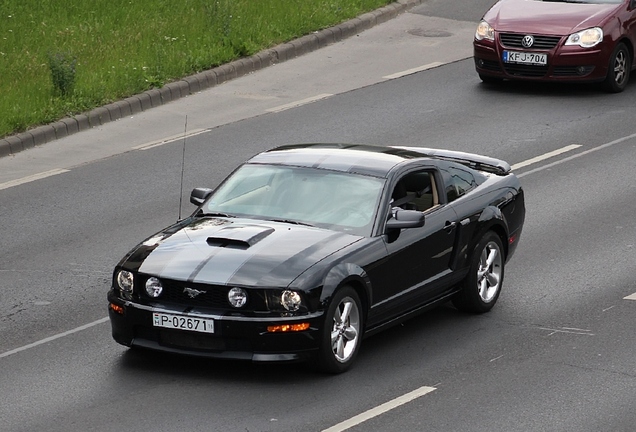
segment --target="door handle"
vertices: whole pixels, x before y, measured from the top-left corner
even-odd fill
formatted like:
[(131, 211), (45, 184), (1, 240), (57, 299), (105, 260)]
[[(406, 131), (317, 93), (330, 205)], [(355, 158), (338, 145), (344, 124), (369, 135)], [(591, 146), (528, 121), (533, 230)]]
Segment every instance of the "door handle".
[(446, 222), (443, 229), (448, 233), (449, 233), (455, 228), (457, 223), (455, 222), (446, 221)]

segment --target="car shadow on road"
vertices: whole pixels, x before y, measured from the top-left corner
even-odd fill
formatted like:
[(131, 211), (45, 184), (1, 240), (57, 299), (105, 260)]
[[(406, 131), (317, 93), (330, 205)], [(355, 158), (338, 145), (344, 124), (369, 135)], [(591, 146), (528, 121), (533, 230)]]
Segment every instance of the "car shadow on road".
[[(207, 380), (211, 382), (256, 383), (263, 385), (280, 384), (282, 376), (286, 385), (310, 381), (323, 382), (337, 376), (319, 372), (309, 363), (253, 363), (249, 361), (223, 360), (174, 354), (135, 348), (124, 351), (116, 365), (121, 378), (132, 377), (136, 379), (145, 376), (149, 378), (157, 375), (188, 380)], [(355, 365), (346, 375), (356, 376), (360, 374), (368, 374), (370, 370), (384, 370), (388, 361), (393, 358), (404, 357), (403, 352), (414, 352), (414, 348), (423, 349), (442, 345), (450, 340), (461, 338), (465, 333), (464, 329), (471, 326), (480, 316), (462, 313), (449, 305), (443, 305), (385, 330), (364, 340)]]
[[(554, 97), (581, 98), (595, 98), (616, 97), (619, 95), (605, 92), (601, 87), (600, 83), (570, 83), (536, 82), (509, 81), (506, 80), (498, 83), (479, 83), (479, 90), (486, 92), (490, 92), (512, 94), (526, 96)], [(622, 94), (628, 94), (634, 91), (636, 85), (630, 82)]]

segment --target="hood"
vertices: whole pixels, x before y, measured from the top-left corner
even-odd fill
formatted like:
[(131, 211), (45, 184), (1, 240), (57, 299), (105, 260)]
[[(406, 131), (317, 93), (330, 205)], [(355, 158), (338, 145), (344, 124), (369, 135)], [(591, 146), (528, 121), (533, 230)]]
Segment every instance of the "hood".
[(623, 4), (595, 4), (569, 3), (554, 1), (526, 0), (502, 0), (493, 6), (483, 18), (497, 31), (502, 32), (529, 33), (551, 35), (567, 35), (586, 28), (603, 25), (607, 19), (617, 9)]
[(361, 239), (361, 237), (324, 229), (266, 221), (209, 217), (192, 219), (173, 226), (141, 243), (125, 260), (123, 267), (163, 278), (199, 283), (267, 287), (285, 287), (311, 266), (343, 248)]

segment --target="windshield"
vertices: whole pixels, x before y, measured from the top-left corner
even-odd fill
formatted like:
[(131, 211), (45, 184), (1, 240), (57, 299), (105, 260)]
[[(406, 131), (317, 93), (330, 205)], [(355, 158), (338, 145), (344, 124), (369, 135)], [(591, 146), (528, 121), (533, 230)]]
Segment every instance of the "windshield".
[(384, 179), (368, 176), (312, 168), (271, 165), (246, 164), (233, 173), (214, 193), (202, 208), (203, 214), (217, 214), (300, 223), (359, 235), (370, 236), (375, 213), (384, 184)]

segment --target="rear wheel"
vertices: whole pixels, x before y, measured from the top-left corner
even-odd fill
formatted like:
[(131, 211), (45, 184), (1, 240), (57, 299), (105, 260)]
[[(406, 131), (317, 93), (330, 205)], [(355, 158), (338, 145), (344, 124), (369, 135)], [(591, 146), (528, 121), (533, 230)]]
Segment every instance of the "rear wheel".
[(362, 336), (363, 322), (361, 303), (358, 295), (353, 288), (346, 286), (336, 292), (332, 299), (327, 311), (320, 348), (317, 359), (317, 365), (320, 370), (331, 373), (340, 373), (346, 371), (353, 363), (359, 350)]
[(610, 58), (607, 75), (605, 81), (601, 84), (605, 90), (612, 93), (622, 92), (627, 85), (631, 71), (632, 63), (631, 55), (625, 44), (619, 43), (616, 47)]
[(493, 232), (488, 232), (480, 241), (475, 248), (471, 257), (471, 263), (469, 273), (463, 282), (460, 292), (453, 298), (452, 302), (458, 310), (475, 313), (483, 313), (489, 311), (495, 304), (500, 294), (503, 283), (504, 273), (504, 260), (502, 243), (498, 235)]

